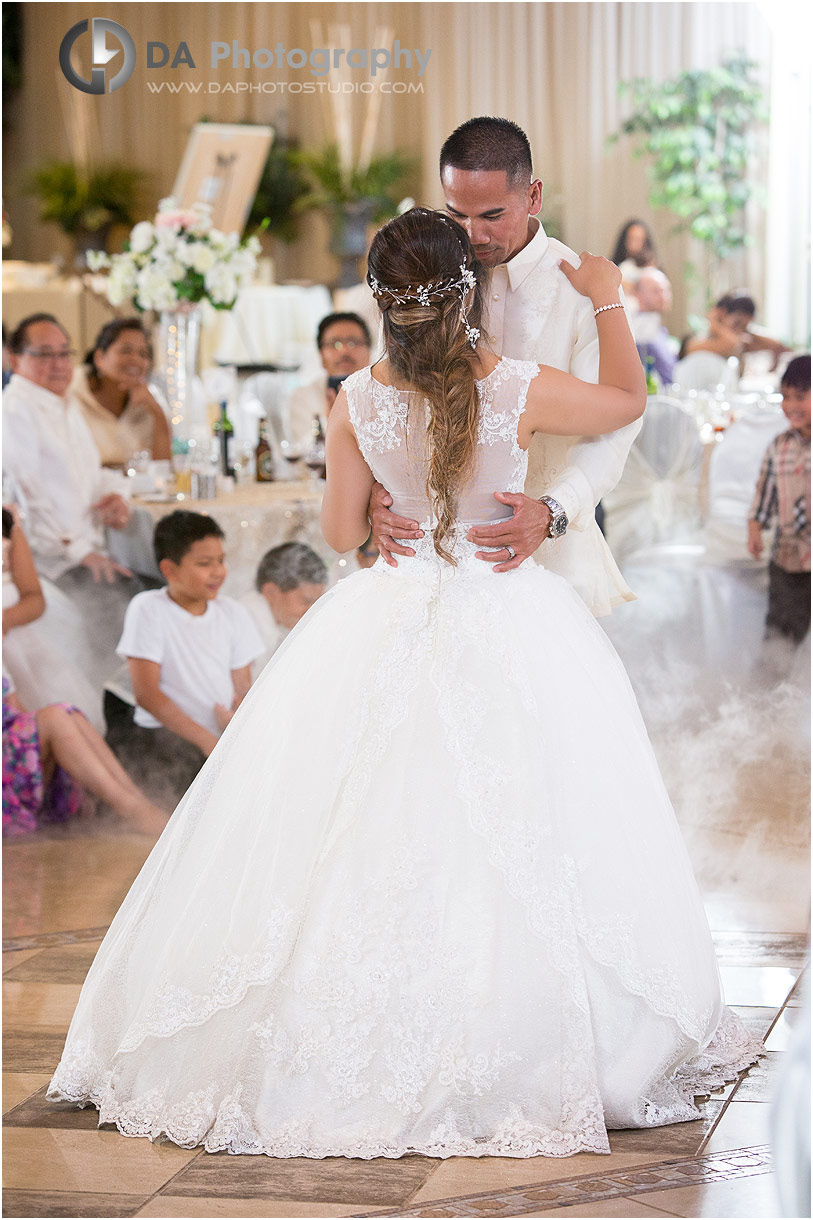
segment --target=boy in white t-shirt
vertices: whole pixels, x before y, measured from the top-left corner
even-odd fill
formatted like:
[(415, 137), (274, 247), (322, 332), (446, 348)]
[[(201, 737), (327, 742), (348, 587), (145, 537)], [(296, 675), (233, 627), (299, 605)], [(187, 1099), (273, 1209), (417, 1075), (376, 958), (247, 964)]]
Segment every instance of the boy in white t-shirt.
[(161, 520), (154, 530), (155, 559), (168, 587), (140, 593), (129, 603), (117, 654), (127, 658), (136, 704), (133, 734), (154, 762), (165, 762), (182, 791), (208, 756), (251, 685), (250, 663), (264, 651), (264, 644), (248, 611), (231, 598), (217, 596), (226, 576), (223, 530), (211, 517), (179, 509)]

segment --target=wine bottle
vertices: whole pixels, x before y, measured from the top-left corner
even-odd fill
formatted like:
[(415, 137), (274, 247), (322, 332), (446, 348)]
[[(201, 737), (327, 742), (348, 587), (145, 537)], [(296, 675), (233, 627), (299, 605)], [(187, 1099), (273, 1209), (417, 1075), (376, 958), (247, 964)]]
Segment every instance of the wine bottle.
[(654, 375), (654, 359), (651, 355), (646, 357), (646, 383), (647, 395), (657, 394), (660, 392), (657, 380)]
[(221, 473), (228, 477), (234, 477), (234, 468), (231, 461), (230, 448), (234, 430), (233, 425), (227, 414), (227, 402), (223, 401), (219, 404), (220, 415), (214, 426), (214, 431), (219, 440)]
[(274, 456), (268, 438), (266, 421), (263, 417), (259, 421), (258, 443), (255, 450), (256, 482), (267, 482), (274, 481), (275, 476), (274, 465)]

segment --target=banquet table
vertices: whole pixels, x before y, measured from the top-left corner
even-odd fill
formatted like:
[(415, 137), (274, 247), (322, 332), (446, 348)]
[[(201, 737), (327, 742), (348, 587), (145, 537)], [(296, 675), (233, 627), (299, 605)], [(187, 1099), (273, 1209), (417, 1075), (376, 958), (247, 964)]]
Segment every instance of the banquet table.
[(320, 531), (319, 518), (324, 484), (317, 480), (270, 482), (237, 485), (232, 492), (219, 494), (213, 499), (196, 500), (186, 496), (159, 500), (136, 496), (134, 502), (148, 511), (155, 522), (176, 509), (184, 509), (209, 515), (224, 529), (228, 574), (223, 593), (238, 598), (254, 587), (255, 572), (262, 555), (272, 547), (290, 541), (306, 542), (322, 557), (328, 567), (330, 584), (357, 567), (352, 555), (341, 556), (328, 547)]

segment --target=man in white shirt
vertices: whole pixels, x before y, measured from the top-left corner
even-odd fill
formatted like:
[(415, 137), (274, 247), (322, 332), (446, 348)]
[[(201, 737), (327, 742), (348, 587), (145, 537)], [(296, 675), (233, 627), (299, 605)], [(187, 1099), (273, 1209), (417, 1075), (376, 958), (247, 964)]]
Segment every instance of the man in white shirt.
[(318, 416), (324, 433), (326, 428), (327, 418), (343, 379), (353, 372), (366, 366), (370, 361), (371, 348), (370, 333), (364, 320), (355, 313), (342, 312), (328, 315), (320, 321), (317, 333), (317, 342), (324, 371), (318, 378), (298, 388), (292, 393), (289, 404), (290, 431), (293, 441), (305, 452), (313, 441), (314, 419)]
[[(533, 177), (528, 139), (518, 126), (506, 119), (478, 118), (467, 121), (448, 138), (441, 151), (440, 166), (447, 213), (467, 231), (477, 257), (490, 270), (485, 327), (490, 348), (499, 355), (551, 365), (595, 383), (598, 373), (598, 341), (591, 303), (574, 290), (558, 267), (560, 259), (579, 265), (578, 255), (560, 242), (548, 238), (536, 217), (542, 203), (542, 183)], [(495, 563), (495, 572), (509, 571), (531, 556), (571, 582), (597, 616), (632, 598), (595, 521), (595, 504), (619, 482), (629, 449), (640, 427), (640, 420), (619, 431), (597, 438), (535, 436), (531, 444), (525, 494), (494, 493), (501, 503), (512, 505), (514, 517), (500, 525), (472, 527), (467, 537), (483, 546), (501, 545), (499, 550), (479, 553), (483, 561)], [(422, 536), (416, 524), (386, 511), (392, 501), (384, 489), (375, 486), (370, 508), (373, 535), (385, 559), (414, 552), (392, 540)]]
[(128, 569), (110, 559), (105, 550), (104, 527), (123, 530), (131, 520), (131, 509), (126, 499), (111, 488), (119, 476), (103, 470), (95, 443), (79, 407), (69, 395), (74, 355), (66, 332), (51, 314), (35, 314), (22, 321), (9, 340), (13, 374), (3, 394), (3, 473), (24, 514), (23, 526), (39, 572), (57, 583), (74, 600), (80, 601), (85, 625), (99, 661), (98, 672), (90, 677), (99, 683), (116, 665), (114, 649), (128, 599), (143, 586)]
[(41, 313), (23, 321), (9, 339), (13, 374), (3, 394), (3, 467), (23, 501), (26, 534), (40, 572), (55, 581), (73, 567), (84, 567), (96, 581), (113, 582), (118, 574), (128, 577), (132, 574), (106, 557), (102, 527), (125, 528), (132, 512), (126, 499), (111, 490), (109, 476), (103, 470), (95, 443), (77, 404), (67, 395), (73, 372), (73, 355), (67, 334), (53, 317)]

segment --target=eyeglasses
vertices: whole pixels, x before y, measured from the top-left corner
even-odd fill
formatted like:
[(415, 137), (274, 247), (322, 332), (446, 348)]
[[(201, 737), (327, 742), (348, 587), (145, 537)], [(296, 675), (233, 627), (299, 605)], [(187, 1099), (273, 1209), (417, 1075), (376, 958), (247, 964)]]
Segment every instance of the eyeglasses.
[(74, 349), (67, 349), (58, 351), (54, 351), (47, 349), (24, 349), (23, 354), (41, 362), (70, 360), (75, 357), (77, 353)]
[(370, 346), (365, 340), (351, 339), (346, 340), (338, 339), (331, 341), (322, 343), (320, 348), (327, 349), (340, 350), (345, 347), (351, 349)]

